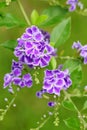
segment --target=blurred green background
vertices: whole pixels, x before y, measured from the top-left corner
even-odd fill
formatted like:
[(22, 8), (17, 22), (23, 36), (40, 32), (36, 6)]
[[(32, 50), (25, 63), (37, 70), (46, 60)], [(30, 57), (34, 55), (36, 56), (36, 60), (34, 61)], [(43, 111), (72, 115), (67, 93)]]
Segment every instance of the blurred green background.
[[(41, 123), (41, 118), (45, 113), (48, 117), (48, 113), (49, 109), (47, 106), (47, 100), (43, 99), (39, 99), (35, 96), (35, 92), (39, 90), (41, 86), (41, 83), (38, 87), (38, 85), (34, 85), (31, 89), (25, 88), (21, 90), (18, 94), (17, 98), (16, 98), (15, 102), (17, 106), (14, 108), (15, 107), (11, 107), (11, 108), (6, 115), (3, 121), (0, 122), (0, 130), (28, 130), (33, 127), (35, 127), (37, 126), (37, 122), (40, 121)], [(72, 43), (79, 40), (82, 44), (86, 44), (87, 42), (87, 17), (83, 16), (80, 15), (75, 13), (71, 13), (72, 19), (72, 28), (71, 35), (69, 39), (65, 44), (58, 49), (59, 54), (63, 49), (64, 51), (64, 55), (68, 55), (73, 56), (74, 54), (73, 50), (71, 48)], [(12, 95), (8, 93), (7, 88), (5, 91), (3, 88), (3, 78), (5, 74), (5, 73), (9, 73), (10, 71), (12, 59), (16, 59), (15, 58), (12, 51), (9, 50), (2, 47), (0, 47), (0, 108), (5, 108), (6, 103), (4, 100), (4, 98), (8, 98), (10, 101), (13, 97)], [(0, 27), (0, 44), (7, 40), (16, 39), (21, 36), (22, 33), (24, 32), (25, 28), (16, 27), (14, 28), (8, 29), (4, 27)], [(68, 130), (75, 130), (73, 129), (67, 128), (64, 124), (63, 120), (62, 119), (72, 116), (72, 118), (74, 113), (68, 112), (68, 116), (67, 113), (67, 111), (65, 109), (61, 108), (60, 111), (60, 116), (59, 114), (60, 120), (59, 127), (55, 127), (53, 124), (53, 119), (55, 118), (51, 117), (50, 119), (43, 128), (40, 129), (43, 130)], [(21, 1), (28, 16), (29, 16), (33, 9), (37, 9), (39, 13), (40, 12), (44, 9), (49, 6), (49, 4), (43, 0), (21, 0)], [(12, 2), (8, 7), (0, 9), (0, 12), (7, 12), (13, 14), (18, 17), (22, 19), (24, 18), (16, 2)], [(83, 76), (82, 87), (87, 84), (87, 65), (83, 65)], [(80, 107), (81, 109), (83, 102), (87, 99), (83, 98), (79, 99), (79, 98), (74, 99), (74, 100), (77, 104), (78, 109)], [(87, 7), (87, 3), (86, 0), (84, 0), (85, 4), (86, 8)]]

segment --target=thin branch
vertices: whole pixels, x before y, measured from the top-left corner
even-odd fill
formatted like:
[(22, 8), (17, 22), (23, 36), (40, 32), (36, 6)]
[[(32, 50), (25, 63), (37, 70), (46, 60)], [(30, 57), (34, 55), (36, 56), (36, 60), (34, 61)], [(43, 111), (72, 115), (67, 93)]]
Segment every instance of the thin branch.
[(63, 91), (66, 97), (74, 106), (77, 112), (79, 117), (80, 117), (80, 121), (82, 122), (83, 126), (83, 130), (86, 130), (87, 128), (87, 124), (83, 117), (82, 116), (80, 112), (76, 106), (73, 102), (69, 94), (65, 91)]
[(17, 0), (19, 6), (21, 11), (22, 12), (25, 19), (28, 25), (30, 26), (31, 24), (27, 15), (26, 14), (26, 13), (20, 1), (21, 0)]

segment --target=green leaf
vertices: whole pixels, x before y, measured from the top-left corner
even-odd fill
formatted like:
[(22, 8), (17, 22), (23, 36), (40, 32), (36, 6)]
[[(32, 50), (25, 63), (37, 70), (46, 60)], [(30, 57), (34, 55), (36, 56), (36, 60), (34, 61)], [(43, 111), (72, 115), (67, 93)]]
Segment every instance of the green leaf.
[(49, 17), (46, 15), (43, 15), (39, 16), (39, 17), (36, 22), (36, 25), (40, 26), (44, 21), (47, 21), (45, 20)]
[(14, 49), (17, 45), (17, 41), (15, 40), (10, 40), (5, 42), (1, 44), (0, 45), (1, 46), (7, 48), (11, 50), (15, 50)]
[(36, 25), (36, 22), (39, 17), (39, 15), (37, 11), (35, 10), (33, 10), (31, 14), (31, 20), (32, 24)]
[(68, 10), (60, 7), (61, 6), (53, 6), (49, 7), (49, 8), (44, 10), (42, 14), (49, 16), (48, 17), (46, 21), (42, 24), (40, 25), (47, 27), (51, 25), (53, 25), (61, 21), (65, 16), (68, 12)]
[(74, 130), (74, 128), (80, 130), (80, 123), (78, 119), (79, 118), (75, 118), (71, 117), (72, 118), (69, 118), (65, 120), (64, 121), (65, 125), (69, 128), (73, 128)]
[(55, 57), (52, 57), (51, 59), (51, 63), (52, 69), (56, 69), (57, 65), (57, 63)]
[(5, 7), (6, 7), (6, 2), (0, 2), (0, 8)]
[(64, 100), (62, 103), (63, 107), (67, 109), (72, 111), (76, 111), (76, 109), (73, 103), (68, 100)]
[(55, 47), (59, 47), (60, 45), (64, 44), (69, 37), (71, 32), (71, 18), (70, 17), (66, 19), (65, 19), (59, 24), (55, 27), (54, 28), (51, 34), (51, 40), (50, 41), (55, 43)]
[(26, 26), (26, 23), (15, 17), (11, 14), (7, 13), (8, 14), (0, 14), (0, 26), (5, 26), (9, 28), (17, 26), (21, 26), (22, 28), (22, 26)]
[(86, 100), (83, 106), (82, 110), (83, 110), (87, 109), (87, 100)]
[(71, 74), (74, 70), (78, 69), (79, 65), (81, 65), (81, 64), (80, 60), (76, 59), (77, 60), (71, 59), (67, 60), (64, 64), (63, 69), (69, 69), (69, 73)]
[(82, 66), (80, 65), (78, 65), (76, 69), (71, 73), (71, 78), (73, 82), (72, 83), (72, 87), (76, 88), (81, 82), (82, 80)]
[(33, 10), (32, 14), (31, 12), (31, 20), (32, 24), (39, 26), (41, 25), (39, 24), (42, 24), (45, 20), (46, 22), (47, 16), (48, 15), (41, 15), (39, 16), (38, 12), (36, 10)]

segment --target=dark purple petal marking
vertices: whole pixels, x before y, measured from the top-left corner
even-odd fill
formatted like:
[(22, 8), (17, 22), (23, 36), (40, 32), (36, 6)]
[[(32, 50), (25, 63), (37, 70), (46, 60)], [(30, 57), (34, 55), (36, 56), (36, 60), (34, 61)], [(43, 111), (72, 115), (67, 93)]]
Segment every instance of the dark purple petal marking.
[(19, 85), (21, 81), (21, 78), (17, 77), (16, 76), (13, 80), (13, 82), (15, 85)]
[(51, 101), (49, 102), (48, 103), (49, 108), (50, 107), (54, 107), (55, 106), (55, 102)]

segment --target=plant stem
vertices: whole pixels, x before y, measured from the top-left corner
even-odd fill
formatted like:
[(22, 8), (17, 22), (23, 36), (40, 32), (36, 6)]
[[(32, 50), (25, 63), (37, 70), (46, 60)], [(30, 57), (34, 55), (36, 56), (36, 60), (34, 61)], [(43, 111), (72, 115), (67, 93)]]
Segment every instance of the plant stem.
[(76, 60), (76, 58), (68, 56), (59, 56), (58, 58), (62, 60), (67, 60), (71, 59), (72, 60)]
[(50, 117), (48, 117), (45, 121), (44, 119), (44, 123), (43, 121), (37, 128), (32, 128), (29, 130), (38, 130), (43, 127), (45, 123), (49, 120)]
[(21, 11), (22, 12), (25, 19), (28, 25), (30, 26), (31, 24), (27, 15), (26, 14), (26, 13), (20, 1), (21, 0), (17, 0), (19, 6)]
[(86, 130), (87, 128), (87, 124), (85, 120), (83, 118), (80, 112), (76, 106), (73, 102), (72, 99), (71, 99), (69, 94), (65, 91), (63, 91), (66, 97), (74, 106), (77, 112), (79, 117), (80, 117), (80, 120), (83, 125), (83, 126), (82, 130)]
[(16, 93), (13, 99), (12, 99), (7, 108), (7, 110), (6, 108), (2, 114), (3, 118), (4, 118), (4, 117), (14, 102), (17, 95)]

